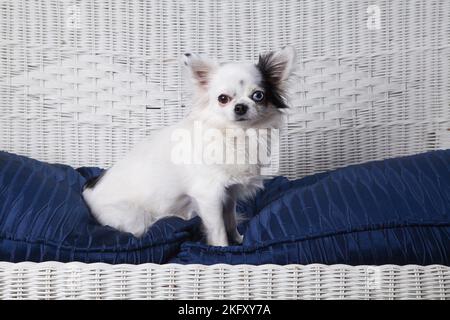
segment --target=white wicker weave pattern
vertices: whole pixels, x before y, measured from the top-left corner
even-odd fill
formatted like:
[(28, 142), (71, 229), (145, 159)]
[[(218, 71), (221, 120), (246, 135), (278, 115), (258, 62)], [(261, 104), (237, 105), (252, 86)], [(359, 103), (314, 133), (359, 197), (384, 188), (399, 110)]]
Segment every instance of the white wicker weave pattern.
[(450, 144), (450, 26), (450, 2), (446, 0), (410, 0), (376, 1), (380, 14), (379, 26), (370, 19), (374, 14), (367, 11), (373, 1), (263, 0), (191, 1), (41, 0), (1, 0), (0, 10), (0, 148), (48, 161), (67, 163), (75, 166), (86, 165), (110, 166), (134, 144), (155, 129), (178, 121), (185, 113), (188, 96), (180, 70), (179, 57), (185, 50), (206, 53), (223, 61), (256, 59), (258, 53), (291, 44), (299, 51), (298, 78), (294, 83), (291, 112), (281, 139), (281, 174), (296, 177), (355, 163), (442, 148)]
[(385, 265), (380, 267), (335, 265), (329, 266), (314, 264), (305, 266), (297, 265), (280, 266), (274, 265), (255, 266), (243, 265), (236, 266), (224, 265), (203, 266), (199, 265), (189, 265), (185, 266), (172, 264), (164, 265), (147, 264), (141, 265), (118, 265), (45, 262), (47, 263), (20, 263), (16, 264), (0, 262), (0, 299), (450, 299), (450, 268), (436, 265), (426, 267), (413, 265), (403, 266)]

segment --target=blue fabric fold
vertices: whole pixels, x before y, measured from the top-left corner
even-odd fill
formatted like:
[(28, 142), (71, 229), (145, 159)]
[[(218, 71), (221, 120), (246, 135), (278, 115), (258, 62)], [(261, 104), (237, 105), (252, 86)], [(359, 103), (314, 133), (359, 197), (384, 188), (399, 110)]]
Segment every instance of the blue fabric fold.
[(0, 151), (0, 260), (14, 262), (55, 260), (65, 262), (69, 261), (119, 263), (189, 263), (212, 264), (220, 263), (237, 264), (278, 264), (341, 263), (353, 265), (364, 264), (439, 264), (450, 265), (450, 150), (438, 150), (416, 155), (366, 163), (314, 175), (291, 181), (283, 177), (266, 180), (264, 189), (253, 199), (238, 204), (238, 209), (246, 218), (239, 226), (245, 242), (240, 246), (214, 247), (206, 245), (200, 231), (201, 220), (197, 217), (187, 221), (173, 217), (163, 219), (154, 224), (143, 237), (139, 238), (98, 224), (90, 213), (81, 195), (83, 186), (88, 180), (101, 174), (102, 169), (91, 167), (74, 168), (59, 164), (51, 164)]

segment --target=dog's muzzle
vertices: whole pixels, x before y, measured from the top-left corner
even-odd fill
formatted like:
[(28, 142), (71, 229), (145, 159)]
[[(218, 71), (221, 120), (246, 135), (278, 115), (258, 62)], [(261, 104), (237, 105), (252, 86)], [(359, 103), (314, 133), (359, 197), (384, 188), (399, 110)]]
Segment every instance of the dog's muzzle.
[(236, 115), (241, 116), (245, 114), (246, 114), (247, 110), (248, 110), (248, 106), (244, 104), (236, 104), (234, 108), (234, 111)]

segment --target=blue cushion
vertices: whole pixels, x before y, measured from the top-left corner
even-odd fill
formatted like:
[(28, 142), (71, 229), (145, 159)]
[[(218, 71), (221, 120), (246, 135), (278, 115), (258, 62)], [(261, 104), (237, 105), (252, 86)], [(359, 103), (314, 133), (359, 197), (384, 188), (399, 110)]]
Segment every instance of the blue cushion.
[(87, 180), (100, 174), (100, 168), (74, 168), (58, 164), (50, 164), (0, 151), (0, 260), (16, 262), (23, 261), (44, 261), (48, 260), (115, 263), (164, 263), (168, 262), (212, 264), (216, 263), (247, 264), (333, 263), (360, 264), (450, 264), (450, 149), (353, 166), (292, 181), (280, 177), (266, 181), (266, 188), (252, 200), (238, 205), (247, 218), (239, 227), (244, 236), (244, 245), (220, 248), (205, 245), (199, 231), (200, 219), (196, 218), (186, 221), (173, 217), (160, 220), (140, 239), (105, 226), (100, 226), (91, 215), (81, 196), (82, 187)]
[(181, 252), (170, 262), (210, 264), (220, 263), (235, 264), (306, 264), (313, 263), (358, 265), (363, 264), (439, 264), (450, 265), (450, 150), (445, 150), (353, 166), (292, 181), (279, 177), (266, 182), (266, 188), (250, 203), (241, 208), (250, 219), (240, 227), (244, 235), (244, 245), (240, 246), (220, 248), (207, 246), (201, 243), (187, 242), (181, 246)]
[(83, 185), (89, 179), (100, 174), (101, 170), (97, 168), (81, 168), (77, 170), (65, 165), (45, 163), (0, 151), (0, 261), (33, 261), (38, 262), (52, 260), (66, 262), (70, 261), (120, 263), (131, 263), (135, 264), (148, 262), (161, 263), (165, 262), (177, 252), (181, 243), (189, 239), (190, 235), (196, 233), (190, 230), (198, 225), (198, 220), (187, 221), (177, 218), (164, 219), (156, 223), (143, 238), (138, 239), (127, 233), (119, 232), (109, 227), (100, 226), (91, 215), (81, 195)]

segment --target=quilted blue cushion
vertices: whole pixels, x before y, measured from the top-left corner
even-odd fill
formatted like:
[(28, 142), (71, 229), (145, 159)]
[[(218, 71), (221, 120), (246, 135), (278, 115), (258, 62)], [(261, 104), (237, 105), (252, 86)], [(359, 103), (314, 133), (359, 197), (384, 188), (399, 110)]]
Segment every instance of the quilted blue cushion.
[(52, 260), (66, 262), (70, 261), (120, 263), (143, 263), (148, 262), (163, 263), (178, 252), (180, 244), (188, 239), (194, 232), (190, 230), (198, 225), (198, 220), (187, 221), (177, 218), (164, 219), (156, 223), (143, 238), (137, 239), (130, 234), (119, 232), (109, 227), (100, 226), (91, 215), (81, 195), (82, 187), (87, 180), (100, 174), (101, 170), (97, 168), (81, 168), (77, 170), (65, 165), (44, 163), (32, 159), (0, 151), (0, 261), (34, 261), (38, 262)]
[(0, 261), (43, 261), (47, 260), (120, 263), (168, 262), (213, 264), (218, 263), (243, 264), (335, 263), (358, 264), (409, 263), (450, 265), (450, 149), (353, 166), (292, 181), (279, 177), (266, 182), (266, 188), (251, 201), (239, 204), (239, 209), (248, 217), (239, 227), (244, 236), (244, 245), (220, 248), (205, 245), (199, 231), (200, 219), (196, 218), (186, 221), (173, 217), (160, 220), (140, 240), (129, 234), (98, 225), (91, 215), (81, 196), (82, 187), (87, 180), (100, 174), (101, 168), (80, 168), (76, 170), (66, 165), (50, 164), (0, 151)]
[(189, 242), (182, 244), (180, 253), (170, 262), (212, 264), (218, 263), (237, 264), (306, 264), (313, 263), (358, 265), (363, 264), (439, 264), (450, 265), (450, 150), (430, 152), (418, 155), (367, 163), (311, 176), (293, 182), (281, 177), (268, 181), (265, 190), (258, 195), (254, 201), (241, 208), (251, 219), (240, 228), (244, 235), (244, 246), (220, 248)]

